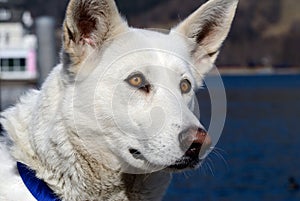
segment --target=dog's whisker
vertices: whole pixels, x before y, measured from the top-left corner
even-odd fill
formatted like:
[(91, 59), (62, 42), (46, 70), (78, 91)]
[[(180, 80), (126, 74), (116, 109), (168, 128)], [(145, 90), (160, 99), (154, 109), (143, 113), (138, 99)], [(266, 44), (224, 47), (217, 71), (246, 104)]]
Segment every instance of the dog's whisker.
[(208, 166), (206, 162), (205, 161), (203, 168), (204, 175), (207, 176), (209, 171), (208, 172), (208, 167), (206, 166)]
[(215, 176), (214, 172), (211, 166), (210, 167), (210, 163), (208, 163), (207, 167), (208, 167), (212, 176)]
[(200, 162), (199, 170), (200, 174), (201, 174), (205, 175), (204, 166), (205, 165), (203, 161), (201, 164)]
[(207, 160), (207, 165), (213, 177), (214, 175), (215, 177), (214, 170), (215, 168), (212, 160), (208, 157), (206, 158)]
[(199, 169), (200, 169), (201, 174), (206, 175), (207, 175), (206, 172), (206, 165), (207, 165), (205, 160), (203, 160), (203, 161), (200, 165)]
[(221, 148), (217, 147), (213, 147), (213, 150), (220, 152), (221, 152), (227, 155), (228, 154), (227, 151)]
[(183, 172), (182, 174), (184, 175), (185, 179), (189, 179), (189, 177), (188, 172)]
[(225, 165), (227, 170), (229, 169), (229, 167), (228, 163), (222, 154), (217, 151), (219, 150), (214, 149), (214, 151), (213, 149), (211, 153), (215, 155), (217, 158), (221, 159), (221, 160), (224, 164)]

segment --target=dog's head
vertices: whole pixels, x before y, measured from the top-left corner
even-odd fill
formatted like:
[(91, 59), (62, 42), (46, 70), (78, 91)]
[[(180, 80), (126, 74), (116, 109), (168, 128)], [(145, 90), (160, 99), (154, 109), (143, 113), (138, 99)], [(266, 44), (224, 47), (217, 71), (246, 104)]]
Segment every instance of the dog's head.
[(108, 151), (112, 152), (114, 157), (109, 161), (115, 161), (114, 165), (120, 165), (127, 171), (132, 168), (144, 172), (165, 168), (182, 169), (197, 167), (210, 148), (212, 143), (195, 112), (197, 106), (195, 98), (195, 92), (201, 85), (204, 76), (212, 67), (217, 57), (220, 48), (229, 31), (237, 5), (237, 0), (210, 0), (168, 33), (162, 33), (151, 30), (144, 30), (129, 28), (125, 21), (121, 18), (113, 0), (71, 0), (67, 10), (64, 26), (64, 44), (62, 56), (63, 68), (63, 75), (67, 88), (65, 103), (72, 106), (65, 113), (67, 117), (75, 122), (74, 128), (76, 133), (86, 147), (96, 158)]

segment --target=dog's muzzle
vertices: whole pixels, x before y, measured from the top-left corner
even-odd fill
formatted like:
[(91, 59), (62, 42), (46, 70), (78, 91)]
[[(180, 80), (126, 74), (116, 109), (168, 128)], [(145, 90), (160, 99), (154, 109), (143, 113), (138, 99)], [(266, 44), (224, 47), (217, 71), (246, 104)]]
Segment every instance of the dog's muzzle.
[(210, 148), (212, 144), (211, 138), (209, 136), (206, 131), (201, 128), (197, 128), (199, 129), (192, 131), (193, 134), (188, 134), (189, 136), (185, 138), (182, 142), (184, 145), (189, 145), (184, 155), (178, 160), (173, 164), (168, 167), (168, 168), (173, 169), (180, 170), (188, 168), (195, 168), (200, 164), (201, 160), (201, 159)]

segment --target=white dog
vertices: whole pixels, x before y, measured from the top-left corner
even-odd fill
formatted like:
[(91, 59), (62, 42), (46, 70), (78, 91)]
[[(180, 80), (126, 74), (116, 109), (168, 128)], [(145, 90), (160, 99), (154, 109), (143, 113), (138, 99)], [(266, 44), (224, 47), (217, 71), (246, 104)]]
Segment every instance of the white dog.
[(171, 172), (199, 167), (211, 146), (211, 141), (194, 113), (195, 107), (194, 90), (200, 87), (204, 76), (212, 67), (220, 48), (228, 33), (236, 10), (237, 0), (210, 0), (168, 33), (130, 28), (120, 16), (113, 0), (70, 0), (63, 27), (63, 47), (61, 64), (55, 67), (39, 91), (34, 90), (21, 97), (19, 103), (1, 114), (1, 120), (4, 130), (0, 146), (0, 201), (15, 201), (54, 200), (73, 201), (120, 200), (124, 201), (161, 200), (171, 178)]

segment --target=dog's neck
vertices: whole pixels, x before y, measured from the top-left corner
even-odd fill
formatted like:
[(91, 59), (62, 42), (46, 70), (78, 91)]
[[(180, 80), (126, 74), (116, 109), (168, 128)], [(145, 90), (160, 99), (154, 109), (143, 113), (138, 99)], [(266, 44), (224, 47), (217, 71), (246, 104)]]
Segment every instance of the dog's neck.
[[(52, 141), (49, 143), (53, 146), (45, 155), (39, 154), (38, 158), (46, 158), (35, 162), (35, 165), (28, 164), (29, 167), (35, 170), (37, 177), (45, 181), (54, 192), (61, 197), (61, 201), (71, 201), (94, 200), (92, 201), (109, 200), (114, 201), (119, 200), (126, 201), (155, 200), (159, 200), (162, 196), (170, 180), (170, 174), (163, 172), (155, 172), (157, 173), (139, 175), (127, 174), (111, 169), (92, 157), (83, 147), (75, 143), (76, 140), (72, 139), (72, 140), (65, 141), (59, 145)], [(69, 152), (62, 147), (73, 146), (72, 153), (66, 153)], [(55, 152), (50, 151), (55, 149)]]
[[(47, 166), (43, 168), (43, 173), (39, 174), (50, 186), (53, 190), (65, 200), (70, 201), (95, 200), (112, 200), (110, 201), (121, 200), (135, 201), (146, 200), (160, 200), (170, 181), (170, 174), (162, 171), (150, 174), (136, 175), (123, 173), (117, 170), (113, 170), (105, 165), (100, 161), (93, 158), (91, 154), (80, 145), (80, 140), (75, 137), (64, 142), (60, 147), (57, 143), (55, 149), (57, 154), (52, 156), (55, 160), (50, 161), (56, 161), (55, 168), (53, 164), (49, 164), (49, 159)], [(65, 150), (64, 146), (71, 146), (73, 151), (73, 152), (67, 155), (61, 153)], [(48, 172), (45, 174), (45, 169)], [(43, 175), (49, 175), (46, 177)]]
[[(60, 72), (60, 67), (57, 67), (52, 73), (44, 84), (41, 91), (35, 91), (22, 98), (20, 103), (3, 114), (5, 118), (4, 122), (4, 126), (10, 140), (10, 146), (11, 153), (16, 160), (22, 162), (35, 171), (37, 177), (44, 180), (53, 191), (65, 201), (76, 201), (89, 200), (93, 201), (102, 200), (126, 200), (130, 201), (147, 200), (160, 200), (170, 180), (170, 174), (162, 171), (150, 174), (139, 175), (127, 174), (114, 170), (104, 165), (108, 164), (107, 159), (113, 158), (113, 155), (109, 156), (101, 156), (96, 159), (87, 151), (76, 133), (64, 125), (65, 119), (57, 112), (61, 112), (59, 103), (62, 102), (62, 97), (52, 97), (58, 94), (57, 90), (62, 90), (63, 85), (59, 79), (59, 76), (52, 76)], [(10, 125), (14, 122), (14, 127)]]

